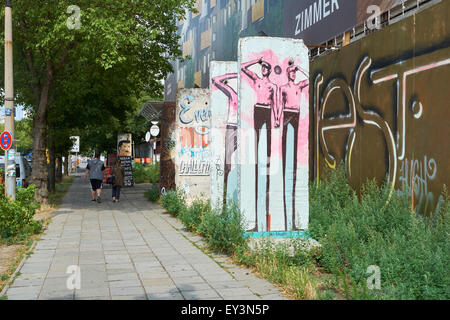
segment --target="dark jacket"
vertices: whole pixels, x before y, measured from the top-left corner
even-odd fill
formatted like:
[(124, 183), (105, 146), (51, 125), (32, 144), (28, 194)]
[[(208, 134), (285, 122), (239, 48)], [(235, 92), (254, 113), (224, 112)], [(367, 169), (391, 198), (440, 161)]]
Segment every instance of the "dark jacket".
[(118, 186), (123, 187), (124, 185), (124, 168), (120, 166), (118, 168), (115, 164), (113, 168), (112, 167), (111, 175), (115, 177), (115, 180), (113, 186)]

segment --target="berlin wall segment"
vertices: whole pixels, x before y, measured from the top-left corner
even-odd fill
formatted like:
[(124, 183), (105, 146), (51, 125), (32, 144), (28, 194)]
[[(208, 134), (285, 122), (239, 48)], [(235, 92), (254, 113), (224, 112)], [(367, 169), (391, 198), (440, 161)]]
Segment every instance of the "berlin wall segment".
[(313, 133), (311, 139), (311, 170), (317, 180), (321, 177), (324, 167), (334, 168), (340, 161), (344, 162), (348, 181), (357, 191), (367, 179), (375, 178), (380, 182), (387, 178), (391, 191), (406, 189), (413, 198), (413, 206), (417, 211), (431, 216), (439, 205), (444, 184), (448, 185), (450, 168), (448, 143), (442, 138), (450, 136), (448, 121), (450, 117), (448, 84), (450, 71), (450, 30), (448, 20), (449, 2), (445, 1), (428, 9), (413, 15), (342, 49), (338, 52), (317, 58), (311, 62), (311, 127)]
[(210, 177), (211, 163), (210, 140), (210, 122), (211, 114), (208, 89), (183, 89), (179, 91), (177, 99), (176, 116), (177, 130), (176, 130), (175, 171), (175, 182), (176, 186), (184, 191), (188, 199), (188, 202), (197, 197), (202, 197), (209, 200), (210, 194)]
[(238, 158), (240, 162), (238, 180), (239, 205), (248, 225), (248, 230), (257, 232), (274, 231), (294, 231), (308, 228), (309, 207), (308, 196), (308, 137), (309, 115), (309, 65), (308, 50), (302, 40), (283, 38), (259, 37), (240, 38), (238, 49)]
[(238, 165), (236, 157), (237, 149), (237, 62), (226, 62), (212, 61), (210, 67), (210, 82), (211, 90), (210, 92), (211, 110), (211, 205), (215, 208), (219, 208), (228, 200), (238, 201), (237, 188), (237, 181)]

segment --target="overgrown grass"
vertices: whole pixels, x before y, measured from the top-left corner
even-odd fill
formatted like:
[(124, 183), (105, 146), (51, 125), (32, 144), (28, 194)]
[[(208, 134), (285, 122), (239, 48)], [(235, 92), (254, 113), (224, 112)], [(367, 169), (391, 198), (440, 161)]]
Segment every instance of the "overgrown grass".
[(246, 247), (246, 241), (244, 237), (245, 223), (242, 215), (237, 205), (232, 202), (223, 206), (223, 208), (214, 210), (206, 210), (201, 218), (201, 222), (198, 228), (199, 233), (205, 238), (209, 248), (220, 253), (233, 254), (241, 247)]
[(134, 182), (138, 184), (141, 183), (159, 183), (160, 177), (160, 167), (159, 163), (152, 164), (148, 164), (134, 163), (133, 168), (133, 178)]
[[(407, 193), (398, 194), (394, 193), (390, 199), (388, 186), (379, 187), (374, 181), (367, 182), (361, 190), (360, 200), (346, 182), (344, 169), (340, 168), (329, 172), (319, 184), (310, 188), (310, 234), (322, 244), (319, 261), (325, 270), (341, 277), (348, 277), (353, 288), (362, 288), (359, 292), (367, 287), (368, 271), (368, 266), (378, 266), (381, 274), (381, 289), (368, 291), (370, 298), (383, 299), (450, 299), (450, 284), (448, 271), (450, 248), (450, 203), (447, 193), (435, 221), (412, 211)], [(348, 297), (358, 296), (358, 292), (348, 288)]]
[(188, 230), (199, 234), (204, 237), (209, 248), (217, 252), (233, 254), (239, 247), (245, 245), (245, 240), (243, 234), (245, 230), (243, 218), (239, 210), (235, 204), (230, 203), (219, 210), (212, 210), (210, 202), (199, 199), (195, 199), (190, 206), (187, 206), (184, 194), (181, 190), (176, 191), (170, 190), (162, 197), (162, 205), (167, 211), (180, 219)]
[(186, 205), (185, 197), (183, 192), (179, 190), (178, 191), (172, 190), (168, 190), (165, 195), (161, 197), (161, 203), (162, 207), (166, 209), (169, 213), (175, 216), (177, 216)]
[(35, 201), (35, 193), (36, 189), (33, 184), (26, 188), (18, 188), (16, 194), (16, 201), (10, 201), (4, 194), (3, 185), (0, 185), (0, 240), (9, 244), (15, 243), (25, 239), (31, 235), (36, 234), (42, 231), (42, 224), (39, 222), (33, 219), (37, 209), (41, 206)]
[(316, 269), (314, 254), (315, 249), (310, 249), (308, 243), (303, 239), (292, 239), (288, 242), (280, 243), (277, 244), (271, 241), (267, 240), (258, 245), (251, 251), (248, 247), (242, 246), (235, 252), (234, 259), (236, 262), (252, 268), (259, 274), (266, 279), (280, 286), (286, 295), (294, 299), (318, 299), (318, 291), (319, 279), (314, 276)]
[(151, 188), (145, 192), (144, 196), (150, 201), (153, 202), (157, 202), (159, 199), (159, 189), (158, 184), (153, 184)]
[[(450, 282), (448, 272), (450, 252), (450, 199), (444, 191), (444, 201), (435, 217), (427, 218), (411, 210), (410, 201), (406, 193), (393, 193), (390, 198), (388, 186), (379, 187), (374, 181), (368, 181), (362, 189), (359, 198), (346, 181), (345, 172), (342, 167), (327, 172), (322, 181), (310, 186), (310, 234), (322, 245), (310, 247), (304, 240), (293, 239), (287, 243), (276, 245), (269, 241), (251, 250), (243, 236), (244, 226), (242, 215), (234, 204), (230, 204), (220, 211), (212, 211), (209, 202), (196, 200), (188, 207), (182, 192), (169, 191), (162, 199), (162, 205), (167, 211), (180, 218), (188, 230), (196, 232), (204, 237), (209, 248), (217, 252), (231, 254), (236, 262), (251, 267), (265, 278), (281, 286), (288, 295), (297, 299), (450, 299)], [(380, 269), (381, 288), (370, 290), (367, 282), (374, 273), (369, 270), (370, 265)]]

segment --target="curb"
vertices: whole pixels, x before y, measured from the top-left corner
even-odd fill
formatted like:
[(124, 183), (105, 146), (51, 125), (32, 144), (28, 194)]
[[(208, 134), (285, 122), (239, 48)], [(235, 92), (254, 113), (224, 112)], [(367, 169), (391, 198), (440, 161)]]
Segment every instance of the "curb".
[(33, 250), (36, 245), (38, 241), (39, 240), (34, 240), (32, 245), (30, 246), (29, 250), (25, 253), (23, 258), (18, 266), (14, 272), (11, 276), (6, 284), (0, 293), (0, 297), (4, 296), (6, 295), (6, 291), (10, 288), (10, 286), (15, 279), (16, 275), (22, 267), (28, 257), (28, 254)]

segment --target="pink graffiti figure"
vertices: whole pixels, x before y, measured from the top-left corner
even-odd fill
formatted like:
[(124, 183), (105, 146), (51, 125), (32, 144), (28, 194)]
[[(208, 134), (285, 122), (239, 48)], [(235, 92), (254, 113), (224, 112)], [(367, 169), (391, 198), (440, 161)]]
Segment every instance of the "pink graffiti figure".
[(227, 198), (227, 188), (228, 178), (231, 171), (231, 161), (233, 153), (237, 150), (237, 94), (235, 90), (230, 86), (228, 82), (229, 80), (237, 78), (237, 73), (231, 73), (220, 76), (212, 78), (212, 85), (216, 87), (225, 94), (228, 98), (228, 116), (226, 128), (225, 143), (225, 157), (224, 192), (223, 199), (225, 205)]
[[(288, 178), (288, 181), (292, 181), (292, 190), (291, 199), (295, 199), (295, 189), (297, 170), (297, 158), (298, 136), (300, 112), (301, 94), (303, 90), (308, 90), (309, 85), (309, 81), (305, 80), (295, 83), (298, 71), (302, 72), (308, 80), (308, 76), (302, 69), (290, 62), (290, 66), (286, 70), (288, 80), (287, 84), (280, 87), (279, 92), (279, 97), (280, 101), (277, 105), (275, 124), (277, 128), (280, 124), (280, 119), (283, 117), (282, 150), (283, 154), (282, 158), (283, 166), (283, 189), (285, 193), (284, 210), (285, 226), (288, 227), (288, 215), (286, 203), (287, 202), (286, 179), (286, 157), (288, 148), (293, 149), (293, 175), (292, 180)], [(295, 230), (295, 200), (292, 203), (292, 214), (290, 218), (292, 219), (292, 226)], [(290, 124), (293, 129), (293, 140), (287, 141), (288, 128)]]
[(283, 112), (284, 111), (300, 112), (300, 108), (301, 94), (304, 89), (308, 90), (309, 85), (309, 81), (305, 80), (295, 83), (297, 72), (298, 71), (302, 72), (308, 79), (308, 74), (303, 71), (300, 67), (294, 65), (290, 65), (286, 70), (288, 78), (288, 83), (280, 87), (278, 96), (280, 100), (276, 106), (275, 117), (275, 124), (278, 128), (280, 124), (280, 119)]
[[(268, 225), (269, 199), (270, 173), (271, 139), (272, 117), (275, 119), (275, 115), (277, 99), (278, 89), (277, 85), (271, 82), (270, 77), (272, 66), (261, 57), (260, 59), (250, 61), (241, 65), (242, 74), (248, 77), (250, 81), (250, 84), (257, 96), (257, 101), (254, 107), (254, 129), (256, 132), (256, 152), (255, 175), (256, 179), (255, 184), (255, 201), (256, 205), (255, 216), (255, 231), (258, 230), (258, 211), (265, 210), (266, 216), (266, 225)], [(265, 195), (258, 193), (262, 191), (258, 189), (258, 173), (259, 159), (258, 154), (261, 129), (265, 126), (266, 130), (266, 145), (267, 149), (266, 168), (266, 178)], [(261, 78), (248, 68), (256, 64), (260, 64), (261, 68), (262, 78)], [(258, 197), (265, 197), (265, 208), (258, 208)]]
[[(253, 83), (252, 87), (257, 95), (257, 102), (255, 106), (260, 107), (268, 107), (272, 109), (275, 105), (277, 100), (277, 86), (270, 81), (269, 77), (271, 73), (271, 65), (263, 60), (262, 56), (260, 59), (251, 61), (246, 63), (242, 63), (241, 69), (246, 76), (251, 79)], [(257, 64), (261, 64), (262, 78), (248, 68), (251, 66)]]
[(220, 90), (227, 96), (229, 105), (228, 111), (228, 115), (227, 124), (232, 124), (237, 125), (237, 93), (228, 83), (229, 80), (237, 78), (237, 73), (231, 73), (215, 77), (212, 80), (212, 85)]

